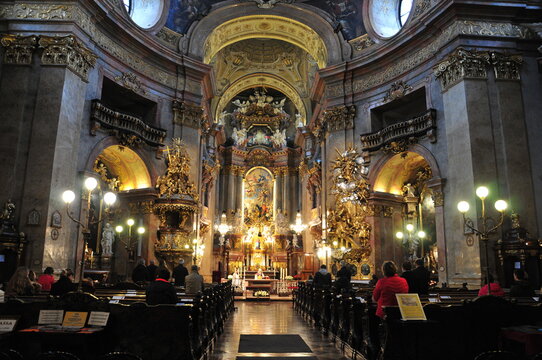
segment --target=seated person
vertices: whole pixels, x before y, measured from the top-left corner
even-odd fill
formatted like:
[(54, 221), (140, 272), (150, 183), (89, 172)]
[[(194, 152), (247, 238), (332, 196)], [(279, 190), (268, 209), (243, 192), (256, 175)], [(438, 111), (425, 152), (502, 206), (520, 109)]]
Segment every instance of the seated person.
[(30, 296), (35, 294), (36, 290), (31, 281), (29, 277), (29, 269), (23, 266), (17, 268), (15, 272), (10, 279), (7, 284), (6, 291), (6, 296)]
[(525, 272), (521, 269), (515, 269), (513, 274), (514, 278), (514, 282), (510, 289), (510, 297), (534, 297), (535, 295), (534, 289), (532, 287), (526, 279)]
[(50, 294), (56, 296), (61, 296), (69, 292), (76, 291), (78, 285), (73, 283), (74, 278), (74, 274), (71, 269), (67, 269), (61, 273), (59, 280), (52, 285), (51, 288)]
[[(494, 282), (494, 277), (490, 274), (489, 273), (490, 291), (490, 295), (497, 296), (504, 296), (504, 292), (500, 285), (496, 282)], [(486, 284), (479, 290), (478, 296), (481, 296), (488, 295), (488, 291), (487, 278), (484, 279)]]
[(158, 273), (157, 277), (154, 281), (149, 284), (146, 290), (146, 302), (148, 305), (169, 304), (175, 304), (178, 302), (176, 292), (174, 286), (169, 282), (170, 276), (170, 272), (166, 269), (160, 269)]
[(139, 283), (147, 281), (149, 278), (149, 274), (146, 266), (145, 265), (145, 259), (141, 258), (138, 262), (137, 266), (133, 268), (132, 275), (132, 281), (135, 283)]
[(407, 280), (397, 275), (397, 267), (393, 261), (386, 261), (382, 266), (382, 271), (385, 276), (378, 281), (373, 292), (373, 301), (377, 302), (377, 308), (376, 315), (381, 318), (385, 318), (385, 313), (383, 309), (384, 306), (393, 306), (397, 305), (397, 302), (395, 294), (400, 293), (408, 293), (409, 290)]
[(331, 275), (327, 270), (327, 268), (325, 264), (320, 266), (320, 271), (316, 272), (313, 279), (313, 283), (315, 287), (320, 288), (328, 288), (330, 287), (332, 283), (332, 279)]
[(50, 291), (52, 285), (55, 281), (53, 274), (55, 270), (51, 267), (46, 267), (42, 275), (40, 275), (38, 279), (38, 283), (40, 283), (43, 291)]
[(191, 274), (186, 277), (185, 280), (185, 290), (186, 294), (195, 294), (199, 292), (203, 291), (203, 278), (198, 272), (198, 266), (196, 265), (192, 265), (191, 270)]

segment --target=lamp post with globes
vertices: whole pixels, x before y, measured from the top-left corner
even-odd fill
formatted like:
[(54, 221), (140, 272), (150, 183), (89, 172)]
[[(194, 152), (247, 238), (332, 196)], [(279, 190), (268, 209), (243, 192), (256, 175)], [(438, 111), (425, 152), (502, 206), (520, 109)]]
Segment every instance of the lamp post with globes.
[[(423, 242), (426, 236), (425, 231), (421, 230), (417, 231), (415, 236), (413, 235), (415, 228), (413, 224), (408, 223), (405, 227), (407, 234), (406, 238), (404, 232), (400, 231), (396, 232), (395, 236), (398, 240), (402, 241), (403, 246), (407, 245), (408, 260), (413, 261), (415, 256), (417, 256), (416, 252), (417, 248), (416, 239), (420, 245), (421, 243), (421, 258), (425, 257), (424, 256), (424, 246)], [(414, 246), (416, 243), (416, 247)]]
[(223, 268), (225, 272), (225, 276), (222, 277), (226, 277), (229, 273), (229, 266), (228, 249), (227, 251), (228, 246), (228, 242), (224, 236), (231, 230), (232, 226), (227, 224), (226, 212), (222, 212), (220, 224), (216, 228), (220, 234), (219, 243), (223, 250), (223, 259), (224, 263)]
[(63, 200), (66, 205), (66, 211), (69, 218), (73, 221), (78, 224), (78, 232), (80, 227), (83, 235), (83, 242), (81, 258), (80, 270), (78, 287), (78, 291), (82, 291), (82, 284), (84, 273), (84, 269), (86, 258), (85, 250), (90, 238), (90, 226), (100, 223), (108, 217), (110, 213), (110, 208), (116, 201), (116, 195), (111, 192), (106, 192), (103, 196), (103, 200), (106, 205), (105, 211), (106, 217), (99, 219), (93, 220), (93, 215), (91, 212), (91, 208), (92, 192), (98, 187), (98, 181), (92, 177), (87, 177), (84, 182), (84, 186), (87, 191), (87, 201), (86, 205), (87, 217), (86, 221), (81, 221), (80, 219), (76, 219), (72, 214), (70, 210), (70, 205), (75, 199), (75, 193), (71, 190), (67, 190), (63, 192), (62, 197)]
[[(486, 260), (485, 273), (488, 290), (488, 295), (490, 295), (490, 283), (489, 260), (489, 235), (499, 228), (503, 224), (505, 211), (508, 206), (507, 202), (503, 200), (497, 200), (494, 205), (496, 209), (500, 214), (499, 220), (496, 223), (492, 217), (486, 215), (485, 200), (489, 194), (489, 190), (486, 186), (481, 186), (476, 189), (476, 194), (481, 201), (481, 215), (479, 219), (481, 222), (481, 227), (477, 228), (474, 227), (474, 222), (469, 218), (466, 215), (470, 208), (470, 204), (466, 201), (460, 201), (457, 206), (458, 210), (463, 216), (464, 225), (474, 232), (479, 238), (479, 240), (485, 244), (485, 256)], [(491, 224), (495, 224), (492, 227)]]

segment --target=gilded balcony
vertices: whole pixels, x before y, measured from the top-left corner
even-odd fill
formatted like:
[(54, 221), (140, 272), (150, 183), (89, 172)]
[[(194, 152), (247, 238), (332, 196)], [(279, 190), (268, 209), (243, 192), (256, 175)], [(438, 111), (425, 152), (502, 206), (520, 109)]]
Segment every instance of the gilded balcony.
[(364, 134), (360, 136), (363, 151), (376, 151), (386, 147), (392, 143), (403, 141), (406, 143), (413, 143), (424, 137), (428, 137), (432, 143), (436, 140), (436, 110), (432, 109), (428, 109), (425, 113), (407, 120), (390, 125), (376, 132), (372, 133)]
[(91, 134), (95, 135), (95, 131), (100, 128), (111, 130), (116, 133), (118, 137), (126, 138), (127, 137), (135, 139), (138, 142), (144, 142), (151, 146), (163, 146), (167, 132), (163, 129), (153, 127), (145, 123), (140, 117), (134, 116), (113, 110), (102, 103), (98, 100), (93, 100), (92, 104), (91, 121)]

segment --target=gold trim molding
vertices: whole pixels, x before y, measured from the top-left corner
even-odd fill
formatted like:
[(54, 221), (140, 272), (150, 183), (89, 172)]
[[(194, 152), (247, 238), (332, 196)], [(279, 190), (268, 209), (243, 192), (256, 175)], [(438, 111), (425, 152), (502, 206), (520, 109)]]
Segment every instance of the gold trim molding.
[(327, 50), (323, 41), (319, 35), (310, 27), (297, 21), (280, 16), (266, 15), (252, 15), (238, 18), (225, 22), (219, 26), (210, 34), (205, 43), (204, 54), (204, 62), (208, 64), (219, 51), (229, 45), (239, 41), (254, 38), (267, 38), (285, 41), (301, 48), (311, 55), (315, 59), (320, 69), (326, 67), (327, 59)]

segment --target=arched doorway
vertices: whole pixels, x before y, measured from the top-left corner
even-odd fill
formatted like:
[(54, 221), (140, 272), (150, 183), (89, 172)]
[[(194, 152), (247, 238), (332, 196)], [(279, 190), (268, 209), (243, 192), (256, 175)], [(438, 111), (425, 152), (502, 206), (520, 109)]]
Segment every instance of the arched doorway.
[(436, 279), (440, 271), (444, 269), (445, 255), (443, 228), (440, 173), (433, 157), (424, 149), (412, 149), (398, 154), (390, 154), (380, 159), (371, 173), (370, 179), (374, 193), (371, 204), (380, 211), (375, 211), (374, 221), (375, 225), (375, 243), (380, 250), (376, 252), (376, 265), (387, 259), (393, 259), (399, 264), (407, 261), (412, 262), (418, 259), (423, 259)]

